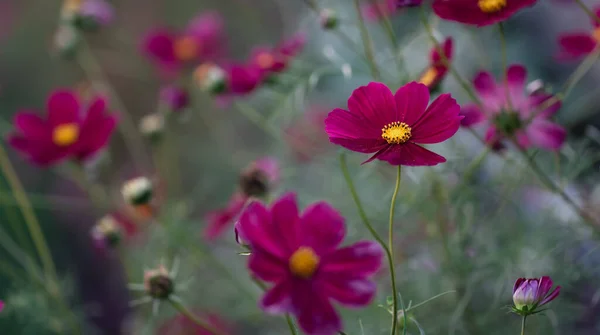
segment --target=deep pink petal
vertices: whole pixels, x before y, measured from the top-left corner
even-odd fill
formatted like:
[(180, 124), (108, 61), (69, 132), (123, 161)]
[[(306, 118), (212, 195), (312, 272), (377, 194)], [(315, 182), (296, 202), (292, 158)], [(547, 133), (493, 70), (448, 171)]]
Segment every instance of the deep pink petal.
[(596, 41), (591, 37), (589, 33), (574, 33), (572, 34), (567, 34), (559, 36), (558, 41), (560, 48), (559, 54), (558, 56), (559, 60), (571, 60), (579, 58), (584, 56), (592, 52), (596, 47), (598, 45)]
[(38, 141), (25, 138), (20, 135), (10, 135), (7, 142), (14, 148), (19, 151), (30, 161), (39, 166), (46, 167), (59, 162), (68, 157), (72, 152), (73, 146), (61, 148), (56, 146), (50, 141)]
[(321, 270), (327, 278), (338, 277), (343, 279), (360, 278), (364, 278), (377, 272), (381, 266), (383, 255), (383, 251), (380, 245), (371, 241), (360, 241), (350, 246), (336, 250), (323, 258)]
[(515, 137), (518, 145), (522, 148), (526, 149), (531, 147), (531, 141), (525, 130), (519, 130), (515, 133)]
[(320, 255), (324, 254), (336, 248), (342, 241), (345, 235), (345, 221), (338, 211), (325, 202), (317, 202), (306, 208), (300, 219), (300, 226), (303, 238), (301, 244), (311, 247)]
[(489, 72), (483, 71), (478, 73), (475, 77), (473, 81), (474, 86), (476, 90), (481, 96), (486, 96), (493, 95), (497, 92), (496, 82), (493, 76)]
[(336, 144), (340, 145), (350, 150), (363, 153), (373, 153), (378, 151), (388, 146), (387, 142), (382, 139), (354, 139), (334, 138), (330, 138), (330, 142)]
[(476, 104), (470, 104), (461, 108), (460, 115), (465, 116), (461, 121), (461, 125), (466, 127), (470, 127), (483, 122), (486, 118), (479, 108)]
[[(523, 110), (529, 112), (522, 115), (527, 117), (527, 118), (531, 116), (531, 113), (535, 113), (535, 117), (549, 118), (555, 115), (557, 111), (561, 108), (562, 102), (554, 97), (553, 95), (543, 94), (536, 94), (529, 97), (529, 107)], [(542, 111), (538, 110), (539, 108), (544, 106), (548, 106)], [(549, 100), (552, 99), (553, 102), (550, 104), (546, 101)]]
[(309, 335), (336, 335), (342, 328), (342, 324), (339, 316), (333, 307), (328, 298), (324, 293), (320, 292), (314, 287), (310, 281), (295, 282), (292, 298), (293, 305), (300, 329)]
[(396, 105), (393, 94), (388, 87), (381, 83), (371, 82), (366, 86), (362, 86), (354, 90), (348, 101), (348, 108), (351, 113), (362, 116), (366, 125), (370, 129), (377, 129), (381, 130), (385, 125), (395, 121), (399, 121), (399, 115), (397, 114)]
[(389, 146), (389, 149), (379, 155), (377, 159), (386, 161), (392, 165), (421, 166), (433, 166), (446, 161), (445, 158), (416, 144), (411, 142), (408, 142), (403, 144)]
[(495, 125), (490, 125), (486, 132), (484, 137), (484, 141), (489, 145), (496, 146), (504, 137), (498, 130)]
[(213, 240), (221, 236), (228, 226), (233, 223), (233, 222), (241, 212), (248, 199), (240, 193), (235, 193), (231, 198), (226, 208), (216, 210), (210, 212), (204, 217), (207, 222), (207, 225), (204, 231), (204, 236), (209, 240)]
[(415, 82), (411, 82), (398, 89), (394, 97), (397, 110), (394, 121), (400, 121), (405, 123), (412, 127), (421, 119), (426, 111), (430, 96), (428, 87), (423, 84)]
[(537, 0), (523, 0), (507, 1), (506, 6), (499, 11), (489, 14), (481, 11), (476, 0), (435, 0), (432, 5), (434, 11), (440, 18), (478, 26), (484, 26), (494, 24), (505, 20), (524, 8), (535, 4)]
[(77, 96), (72, 91), (66, 90), (59, 90), (52, 93), (47, 102), (48, 120), (50, 125), (54, 126), (66, 123), (81, 123), (81, 114), (79, 101)]
[(432, 103), (422, 115), (420, 119), (412, 126), (412, 134), (411, 141), (416, 143), (427, 144), (438, 143), (446, 140), (453, 136), (458, 131), (463, 117), (459, 115), (460, 111), (460, 107), (456, 102), (449, 94), (442, 94)]
[(260, 307), (266, 312), (272, 314), (282, 314), (292, 312), (292, 303), (291, 299), (292, 287), (289, 280), (285, 280), (278, 283), (267, 291), (260, 301)]
[(560, 293), (561, 286), (557, 286), (549, 295), (540, 302), (539, 306), (544, 305), (550, 302), (556, 298)]
[(46, 121), (41, 118), (36, 114), (28, 112), (19, 112), (16, 116), (15, 114), (14, 123), (15, 125), (25, 137), (34, 140), (51, 140), (51, 128)]
[(164, 28), (159, 28), (149, 33), (144, 40), (143, 47), (146, 54), (153, 60), (168, 66), (174, 66), (177, 62), (174, 49), (175, 34)]
[(527, 76), (527, 71), (525, 67), (521, 65), (517, 64), (513, 64), (507, 69), (506, 78), (510, 95), (511, 103), (514, 108), (518, 108), (522, 106), (525, 98), (524, 94)]
[(381, 127), (374, 127), (364, 116), (346, 111), (342, 109), (336, 108), (328, 114), (324, 122), (325, 124), (325, 130), (329, 137), (345, 138), (350, 139), (381, 139), (381, 133), (382, 135)]
[(299, 238), (298, 234), (300, 230), (298, 226), (300, 221), (297, 204), (296, 197), (294, 193), (288, 193), (274, 202), (271, 208), (273, 230), (280, 238), (279, 243), (284, 245), (289, 252), (292, 252), (298, 248)]
[(513, 287), (513, 295), (524, 281), (525, 282), (526, 279), (524, 278), (518, 278)]
[(263, 281), (272, 282), (282, 282), (289, 274), (287, 262), (262, 251), (263, 250), (253, 250), (250, 256), (249, 255), (248, 267), (252, 274)]
[(543, 149), (554, 150), (559, 150), (566, 138), (566, 130), (562, 127), (549, 121), (542, 119), (534, 119), (531, 124), (527, 127), (526, 132), (532, 144)]
[(545, 276), (541, 277), (538, 284), (538, 288), (537, 292), (536, 301), (541, 301), (550, 291), (553, 285), (553, 283), (552, 279), (548, 276)]
[[(92, 128), (82, 128), (82, 132), (79, 141), (76, 156), (81, 160), (86, 160), (92, 157), (107, 145), (117, 125), (117, 118), (112, 115), (107, 115), (97, 121), (97, 124)], [(88, 132), (84, 132), (85, 129)]]
[(258, 249), (279, 259), (287, 260), (289, 253), (285, 246), (281, 244), (280, 237), (273, 230), (272, 226), (271, 214), (263, 204), (258, 201), (252, 201), (245, 209), (242, 213), (239, 224), (245, 235), (248, 243), (253, 249)]
[(367, 305), (371, 302), (376, 292), (376, 286), (374, 282), (366, 279), (348, 279), (338, 276), (336, 277), (328, 277), (323, 284), (324, 290), (329, 297), (349, 307), (359, 307)]

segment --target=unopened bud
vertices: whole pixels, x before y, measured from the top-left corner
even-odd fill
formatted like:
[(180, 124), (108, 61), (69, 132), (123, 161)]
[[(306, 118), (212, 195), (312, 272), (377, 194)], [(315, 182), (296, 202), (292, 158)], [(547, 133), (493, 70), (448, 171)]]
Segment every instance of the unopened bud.
[(92, 228), (91, 233), (93, 239), (98, 243), (103, 246), (107, 246), (112, 247), (116, 246), (121, 240), (123, 236), (123, 232), (120, 225), (115, 218), (111, 215), (106, 215), (98, 221), (98, 223)]
[(339, 21), (339, 18), (336, 12), (331, 9), (327, 8), (324, 9), (320, 11), (320, 20), (322, 28), (327, 30), (331, 29), (335, 29), (338, 25)]
[(537, 79), (527, 84), (526, 89), (527, 93), (531, 95), (537, 94), (539, 93), (543, 93), (545, 88), (544, 83), (541, 79)]
[(126, 202), (132, 205), (141, 205), (148, 204), (152, 198), (153, 192), (153, 186), (151, 181), (146, 177), (137, 177), (126, 182), (123, 186), (121, 190), (122, 195)]
[(161, 114), (157, 113), (153, 113), (145, 116), (141, 119), (139, 127), (142, 134), (154, 140), (158, 139), (163, 132), (165, 126), (165, 122), (164, 118)]
[(173, 279), (165, 267), (161, 265), (157, 269), (147, 270), (144, 274), (144, 287), (148, 295), (155, 299), (161, 299), (161, 300), (169, 298), (174, 291), (174, 284)]

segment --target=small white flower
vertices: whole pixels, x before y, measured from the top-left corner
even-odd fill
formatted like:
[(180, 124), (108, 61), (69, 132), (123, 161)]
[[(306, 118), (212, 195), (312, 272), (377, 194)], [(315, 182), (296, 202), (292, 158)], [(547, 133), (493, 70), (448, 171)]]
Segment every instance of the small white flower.
[(141, 176), (130, 180), (126, 182), (123, 186), (121, 190), (123, 197), (128, 203), (136, 205), (146, 204), (151, 200), (153, 186), (151, 181), (146, 177)]
[(165, 121), (162, 115), (157, 113), (153, 113), (145, 116), (141, 119), (139, 127), (142, 134), (148, 136), (153, 137), (157, 135), (161, 134), (164, 129), (165, 125)]

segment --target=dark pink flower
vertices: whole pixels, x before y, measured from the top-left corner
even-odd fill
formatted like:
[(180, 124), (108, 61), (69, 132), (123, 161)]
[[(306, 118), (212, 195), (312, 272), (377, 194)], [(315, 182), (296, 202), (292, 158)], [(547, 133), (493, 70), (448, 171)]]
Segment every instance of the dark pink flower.
[(515, 283), (513, 289), (513, 298), (514, 306), (513, 311), (521, 315), (529, 315), (535, 313), (538, 308), (554, 300), (560, 294), (560, 286), (558, 286), (551, 292), (553, 282), (551, 278), (547, 276), (544, 276), (540, 278), (533, 278), (529, 279), (523, 278), (519, 278)]
[(547, 100), (552, 99), (552, 95), (541, 92), (530, 94), (525, 93), (527, 71), (522, 65), (511, 65), (507, 70), (508, 81), (506, 85), (498, 84), (489, 72), (480, 72), (475, 77), (473, 83), (483, 104), (482, 108), (474, 104), (470, 104), (462, 107), (461, 114), (466, 117), (462, 120), (462, 126), (469, 127), (485, 122), (488, 126), (485, 138), (486, 142), (496, 145), (505, 138), (514, 136), (519, 144), (524, 148), (537, 147), (552, 150), (558, 150), (564, 142), (566, 137), (566, 131), (560, 126), (550, 121), (551, 116), (559, 110), (561, 103), (557, 102), (547, 106), (543, 111), (537, 110), (548, 104)]
[(173, 85), (168, 85), (170, 86), (163, 87), (160, 92), (160, 98), (161, 102), (167, 106), (170, 111), (177, 112), (188, 107), (189, 103), (189, 96), (187, 91), (177, 86)]
[(14, 123), (17, 131), (9, 136), (8, 140), (11, 146), (22, 153), (30, 161), (41, 166), (48, 166), (66, 159), (73, 159), (82, 162), (91, 158), (100, 150), (106, 146), (117, 123), (116, 116), (107, 114), (106, 102), (103, 98), (97, 97), (93, 98), (89, 104), (83, 104), (73, 91), (66, 90), (58, 90), (50, 95), (47, 104), (47, 119), (43, 119), (35, 113), (27, 111), (21, 111), (15, 116)]
[(214, 60), (223, 55), (224, 49), (223, 23), (221, 16), (217, 13), (213, 12), (209, 12), (201, 15), (192, 20), (184, 30), (178, 31), (163, 28), (157, 29), (150, 33), (144, 40), (144, 51), (151, 59), (158, 63), (162, 69), (168, 72), (175, 71), (187, 64), (195, 64), (209, 60)]
[(538, 0), (434, 0), (432, 6), (436, 15), (443, 19), (479, 26), (484, 26), (493, 24), (504, 21), (519, 11), (529, 6), (533, 6)]
[[(445, 77), (448, 71), (448, 67), (445, 65), (443, 57), (439, 54), (438, 48), (434, 46), (430, 52), (430, 64), (426, 71), (420, 76), (419, 82), (427, 86), (432, 91), (436, 89)], [(453, 56), (453, 39), (450, 37), (445, 39), (443, 43), (440, 46), (449, 65)]]
[(407, 165), (412, 166), (435, 165), (445, 162), (445, 158), (417, 144), (430, 144), (443, 142), (453, 136), (460, 126), (460, 107), (449, 94), (442, 94), (428, 106), (430, 96), (428, 87), (420, 83), (412, 82), (401, 87), (394, 95), (384, 84), (373, 82), (366, 86), (362, 86), (354, 91), (348, 101), (348, 111), (338, 108), (329, 113), (325, 121), (325, 128), (331, 143), (337, 144), (353, 151), (375, 154), (364, 163), (377, 159), (386, 161), (393, 165)]
[(5, 305), (4, 301), (0, 300), (0, 312), (4, 309)]
[(286, 129), (285, 134), (285, 138), (292, 152), (297, 160), (305, 162), (326, 151), (326, 145), (328, 138), (327, 134), (323, 128), (323, 124), (327, 116), (329, 110), (316, 106), (311, 106), (305, 113), (302, 118)]
[(204, 232), (205, 237), (209, 240), (213, 240), (221, 236), (228, 226), (232, 224), (239, 215), (250, 198), (259, 197), (263, 197), (269, 193), (279, 180), (280, 176), (280, 169), (277, 160), (271, 157), (264, 157), (253, 162), (246, 167), (240, 175), (238, 189), (232, 196), (227, 206), (224, 208), (209, 212), (205, 217), (208, 224)]
[(259, 69), (263, 72), (267, 74), (273, 72), (280, 72), (284, 70), (287, 66), (287, 62), (289, 57), (280, 53), (279, 54), (279, 50), (267, 48), (268, 47), (258, 47), (251, 51), (250, 65), (255, 67)]
[(238, 228), (242, 231), (251, 250), (248, 265), (251, 274), (258, 279), (273, 284), (264, 295), (260, 303), (261, 308), (269, 313), (278, 314), (289, 313), (295, 316), (301, 329), (307, 334), (332, 335), (342, 330), (342, 322), (332, 303), (334, 301), (349, 307), (358, 307), (368, 305), (376, 293), (376, 285), (369, 278), (380, 269), (383, 253), (378, 244), (368, 241), (361, 241), (349, 246), (340, 248), (345, 234), (344, 218), (326, 202), (315, 203), (306, 208), (303, 213), (299, 213), (295, 195), (290, 192), (274, 202), (269, 209), (259, 202), (251, 202), (241, 216)]
[[(183, 314), (179, 314), (165, 321), (159, 328), (157, 332), (158, 335), (214, 335), (213, 333), (198, 325)], [(233, 334), (229, 324), (224, 321), (216, 314), (195, 312), (194, 314), (209, 325), (220, 332), (220, 334)]]
[(264, 76), (264, 72), (259, 67), (251, 65), (230, 64), (224, 67), (226, 75), (225, 82), (226, 87), (224, 93), (234, 95), (244, 95), (254, 91), (261, 83)]
[(282, 41), (278, 47), (276, 48), (279, 53), (289, 58), (297, 56), (304, 48), (306, 44), (306, 35), (303, 33), (297, 33)]
[[(597, 21), (592, 19), (591, 21), (594, 29), (589, 32), (577, 32), (559, 35), (558, 42), (560, 46), (560, 50), (557, 56), (558, 60), (573, 60), (589, 54), (596, 49), (600, 42), (600, 25)], [(595, 9), (595, 14), (600, 17), (600, 7)]]
[(371, 2), (366, 3), (361, 6), (361, 11), (364, 18), (369, 21), (378, 21), (384, 17), (388, 17), (396, 13), (399, 8), (396, 3), (396, 0), (377, 0), (375, 3)]

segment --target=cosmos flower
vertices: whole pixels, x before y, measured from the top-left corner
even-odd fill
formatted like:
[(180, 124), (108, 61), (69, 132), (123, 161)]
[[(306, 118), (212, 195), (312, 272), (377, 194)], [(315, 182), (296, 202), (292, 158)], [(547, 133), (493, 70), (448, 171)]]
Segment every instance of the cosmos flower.
[(17, 131), (8, 137), (8, 141), (11, 146), (22, 153), (27, 159), (39, 166), (48, 166), (71, 158), (79, 162), (84, 162), (90, 159), (106, 146), (117, 123), (116, 117), (107, 113), (106, 100), (100, 97), (94, 97), (89, 104), (84, 104), (74, 92), (67, 90), (59, 90), (52, 93), (47, 102), (47, 120), (29, 111), (19, 111), (13, 120)]
[[(188, 317), (182, 314), (178, 314), (167, 320), (158, 328), (157, 333), (159, 335), (214, 335), (214, 333), (199, 325), (194, 322)], [(197, 317), (205, 322), (216, 330), (218, 330), (220, 334), (233, 334), (229, 326), (222, 318), (215, 314), (210, 313), (193, 312)]]
[(266, 47), (257, 47), (252, 50), (250, 60), (250, 64), (255, 67), (259, 69), (264, 73), (275, 73), (283, 71), (287, 66), (288, 57), (280, 53), (279, 54), (279, 50)]
[[(588, 55), (596, 49), (600, 43), (600, 25), (597, 21), (592, 19), (591, 22), (594, 29), (588, 32), (576, 32), (559, 35), (558, 42), (560, 46), (560, 50), (557, 56), (558, 59), (563, 61), (576, 59)], [(595, 15), (600, 17), (600, 6), (594, 10)]]
[(345, 236), (344, 218), (326, 202), (314, 203), (299, 214), (295, 194), (289, 193), (276, 200), (269, 209), (258, 201), (250, 203), (241, 216), (239, 225), (252, 251), (248, 263), (251, 274), (258, 279), (273, 284), (267, 291), (260, 302), (260, 307), (268, 313), (277, 314), (289, 313), (295, 316), (301, 329), (307, 334), (332, 335), (342, 330), (342, 322), (332, 303), (334, 301), (349, 307), (359, 307), (368, 305), (376, 293), (376, 285), (369, 278), (380, 269), (383, 252), (378, 244), (368, 241), (361, 241), (346, 247), (339, 248)]
[[(449, 68), (444, 64), (444, 60), (439, 53), (438, 48), (434, 46), (430, 52), (430, 64), (424, 73), (420, 76), (419, 82), (427, 86), (432, 91), (437, 89), (441, 81), (445, 78)], [(452, 60), (453, 54), (453, 39), (450, 37), (445, 39), (443, 43), (439, 45), (443, 52), (443, 53), (449, 65)]]
[(550, 292), (554, 283), (551, 278), (547, 276), (544, 276), (540, 278), (534, 278), (528, 279), (524, 278), (520, 278), (515, 282), (513, 290), (513, 300), (514, 304), (513, 311), (518, 314), (523, 315), (528, 315), (536, 313), (538, 308), (554, 300), (560, 294), (560, 285)]
[(250, 198), (261, 198), (267, 195), (278, 181), (280, 177), (279, 164), (273, 157), (264, 157), (253, 162), (243, 170), (240, 175), (238, 189), (232, 196), (229, 201), (228, 205), (224, 208), (209, 212), (204, 218), (208, 223), (204, 233), (205, 237), (210, 240), (218, 238), (226, 229), (240, 214)]
[[(559, 110), (561, 103), (557, 102), (547, 106), (548, 102), (553, 96), (543, 92), (527, 94), (525, 90), (527, 71), (522, 65), (511, 65), (507, 70), (507, 85), (498, 84), (489, 72), (481, 72), (477, 74), (473, 81), (476, 90), (483, 105), (481, 108), (475, 104), (464, 105), (460, 113), (466, 117), (462, 121), (463, 126), (470, 127), (484, 122), (488, 127), (485, 137), (487, 143), (494, 144), (506, 138), (515, 137), (520, 146), (524, 148), (535, 147), (551, 150), (558, 150), (564, 142), (566, 137), (566, 131), (560, 126), (550, 121), (550, 117)], [(546, 107), (542, 112), (538, 109)]]
[(507, 19), (519, 11), (529, 6), (533, 6), (537, 0), (434, 0), (432, 6), (436, 15), (443, 19), (460, 22), (461, 23), (479, 26), (485, 26), (501, 22)]
[(148, 56), (159, 65), (162, 70), (168, 73), (179, 70), (182, 67), (189, 64), (194, 65), (209, 60), (214, 60), (222, 55), (224, 51), (223, 23), (220, 14), (213, 12), (208, 12), (198, 16), (190, 22), (185, 29), (178, 31), (162, 28), (157, 29), (148, 34), (144, 40), (143, 49)]
[(430, 144), (443, 142), (451, 137), (458, 131), (462, 117), (458, 115), (461, 108), (449, 94), (442, 94), (428, 106), (430, 96), (428, 87), (420, 83), (412, 82), (401, 87), (394, 95), (384, 84), (373, 82), (368, 85), (357, 88), (348, 100), (348, 111), (338, 108), (329, 113), (325, 121), (325, 128), (331, 143), (340, 145), (350, 150), (365, 153), (375, 153), (363, 164), (376, 159), (386, 161), (393, 165), (430, 166), (445, 162), (445, 158), (417, 144)]

